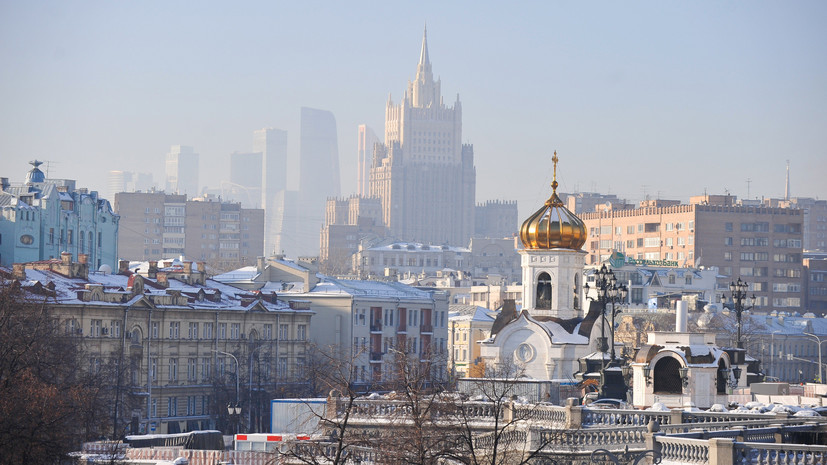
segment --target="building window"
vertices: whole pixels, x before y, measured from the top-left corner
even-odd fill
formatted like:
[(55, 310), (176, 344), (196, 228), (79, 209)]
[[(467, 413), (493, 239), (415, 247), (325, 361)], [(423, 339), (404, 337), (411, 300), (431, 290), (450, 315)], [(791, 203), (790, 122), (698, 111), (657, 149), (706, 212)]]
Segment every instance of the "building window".
[(297, 325), (297, 340), (302, 341), (306, 340), (306, 332), (307, 326), (303, 324), (299, 324), (301, 325)]
[(552, 287), (551, 279), (548, 273), (543, 272), (537, 277), (536, 298), (536, 303), (535, 308), (540, 309), (551, 309)]
[(209, 322), (210, 323), (204, 323), (203, 328), (203, 335), (204, 339), (212, 339), (213, 335), (213, 323)]
[(240, 323), (231, 323), (230, 339), (239, 339), (240, 337)]
[(168, 416), (171, 417), (175, 417), (177, 414), (177, 398), (175, 397), (169, 397), (168, 400)]
[(102, 320), (94, 319), (90, 321), (90, 331), (89, 335), (92, 337), (100, 337), (101, 333), (102, 324)]
[(175, 358), (170, 358), (169, 361), (169, 382), (173, 382), (177, 381), (177, 377), (178, 373), (177, 368), (177, 359)]
[(170, 322), (169, 325), (169, 339), (179, 339), (180, 337), (180, 322)]
[(197, 380), (197, 358), (189, 358), (188, 361), (187, 380), (193, 382)]
[(281, 340), (288, 340), (289, 338), (289, 328), (287, 324), (279, 324), (279, 330), (278, 339)]
[(207, 357), (202, 358), (202, 368), (201, 366), (202, 380), (205, 381), (209, 381), (211, 374), (211, 368), (212, 364), (211, 362), (211, 358)]

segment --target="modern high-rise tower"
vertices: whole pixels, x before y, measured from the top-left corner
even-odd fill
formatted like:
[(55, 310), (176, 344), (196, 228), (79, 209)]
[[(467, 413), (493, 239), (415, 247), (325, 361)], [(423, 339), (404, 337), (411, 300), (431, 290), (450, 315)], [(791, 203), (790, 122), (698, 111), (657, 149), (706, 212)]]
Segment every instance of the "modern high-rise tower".
[(357, 179), (358, 195), (362, 197), (369, 197), (369, 185), (371, 162), (375, 144), (380, 142), (373, 130), (364, 124), (358, 126), (358, 138), (357, 142), (358, 160), (358, 168)]
[(319, 251), (319, 230), (324, 222), (326, 204), (327, 198), (340, 196), (340, 177), (336, 122), (333, 114), (328, 111), (301, 107), (300, 169), (298, 199), (299, 207), (295, 225), (296, 250), (286, 252), (292, 255), (317, 255)]
[(244, 208), (260, 208), (262, 199), (261, 193), (263, 180), (262, 159), (262, 152), (257, 152), (247, 153), (235, 152), (230, 155), (230, 180), (229, 185), (223, 185), (222, 193), (225, 197), (241, 203)]
[(265, 212), (265, 225), (264, 229), (265, 241), (265, 254), (270, 254), (281, 251), (280, 245), (276, 244), (276, 239), (282, 233), (284, 199), (286, 186), (287, 156), (287, 131), (273, 128), (266, 128), (254, 131), (253, 142), (253, 151), (261, 153), (261, 162), (258, 166), (261, 172), (261, 205)]
[(173, 145), (166, 157), (166, 184), (165, 188), (167, 193), (185, 194), (189, 196), (194, 197), (199, 194), (199, 155), (195, 153), (192, 147), (179, 145)]
[(467, 246), (474, 229), (475, 189), (475, 169), (473, 163), (473, 145), (462, 145), (462, 110), (459, 96), (452, 106), (446, 106), (442, 100), (440, 80), (434, 81), (427, 43), (427, 31), (424, 32), (415, 80), (410, 82), (400, 104), (396, 105), (389, 97), (386, 108), (385, 143), (376, 147), (374, 153), (370, 175), (370, 196), (382, 199), (383, 218), (392, 235), (402, 240), (439, 244)]

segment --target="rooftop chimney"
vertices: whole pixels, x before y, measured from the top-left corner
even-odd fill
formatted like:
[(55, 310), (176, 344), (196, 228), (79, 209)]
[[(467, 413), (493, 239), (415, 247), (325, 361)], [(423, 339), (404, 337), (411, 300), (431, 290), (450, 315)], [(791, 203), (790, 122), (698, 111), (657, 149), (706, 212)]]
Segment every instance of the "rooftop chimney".
[(676, 332), (682, 333), (687, 331), (688, 318), (687, 309), (687, 301), (681, 300), (676, 302)]

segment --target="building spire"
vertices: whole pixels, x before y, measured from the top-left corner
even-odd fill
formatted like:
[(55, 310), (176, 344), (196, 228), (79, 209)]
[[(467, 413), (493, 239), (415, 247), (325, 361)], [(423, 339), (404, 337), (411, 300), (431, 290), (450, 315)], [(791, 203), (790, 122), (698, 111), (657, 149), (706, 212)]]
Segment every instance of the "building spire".
[(424, 65), (428, 67), (430, 64), (427, 43), (427, 25), (426, 23), (424, 30), (421, 50), (419, 64), (420, 66)]
[(555, 149), (552, 159), (553, 163), (553, 181), (551, 185), (552, 189), (553, 187), (553, 192), (556, 193), (556, 189), (558, 185), (556, 178), (556, 174), (557, 164), (559, 160)]
[(786, 171), (785, 195), (785, 200), (789, 200), (790, 198), (790, 177), (789, 164), (789, 160), (787, 160)]

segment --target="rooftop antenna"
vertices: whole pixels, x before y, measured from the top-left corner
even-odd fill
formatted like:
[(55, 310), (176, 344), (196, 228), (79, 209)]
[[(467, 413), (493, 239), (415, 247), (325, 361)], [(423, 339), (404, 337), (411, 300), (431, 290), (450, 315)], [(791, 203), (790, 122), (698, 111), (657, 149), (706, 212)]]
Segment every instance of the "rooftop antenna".
[(58, 164), (59, 162), (47, 160), (45, 160), (46, 169), (45, 172), (45, 176), (47, 179), (50, 178), (50, 169), (52, 164)]
[(747, 178), (746, 182), (747, 184), (747, 199), (750, 199), (750, 190), (751, 178)]

